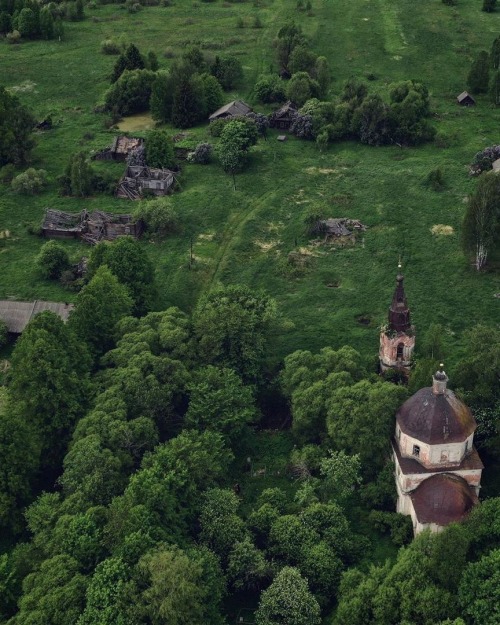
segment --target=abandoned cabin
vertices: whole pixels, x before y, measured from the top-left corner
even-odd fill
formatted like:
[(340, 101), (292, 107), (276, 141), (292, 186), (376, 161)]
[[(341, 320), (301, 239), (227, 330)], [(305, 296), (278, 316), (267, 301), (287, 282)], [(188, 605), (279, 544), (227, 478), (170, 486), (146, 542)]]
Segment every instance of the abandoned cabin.
[(240, 100), (236, 100), (229, 103), (220, 108), (208, 117), (210, 122), (217, 120), (222, 119), (233, 117), (240, 117), (245, 116), (249, 113), (252, 112), (252, 108), (244, 102)]
[(128, 166), (123, 176), (118, 185), (116, 196), (125, 199), (136, 200), (140, 199), (144, 191), (149, 191), (157, 196), (163, 196), (173, 191), (175, 180), (175, 176), (173, 171), (166, 169), (160, 169), (150, 168), (146, 166)]
[(33, 317), (39, 313), (46, 311), (50, 311), (56, 314), (65, 322), (67, 321), (70, 311), (75, 307), (71, 304), (65, 303), (50, 302), (37, 300), (33, 302), (27, 302), (8, 300), (0, 300), (0, 320), (6, 324), (8, 332), (16, 335), (21, 334)]
[(284, 105), (277, 110), (269, 115), (269, 127), (274, 128), (288, 130), (298, 115), (298, 111), (294, 105), (291, 101), (287, 101)]
[(119, 136), (114, 138), (112, 145), (93, 155), (92, 160), (102, 160), (125, 161), (132, 151), (143, 145), (144, 141), (142, 138)]
[(93, 245), (102, 240), (113, 240), (120, 236), (128, 235), (138, 239), (143, 231), (144, 225), (141, 220), (135, 220), (132, 215), (124, 214), (119, 215), (97, 211), (89, 212), (84, 210), (79, 213), (69, 213), (52, 209), (46, 209), (45, 217), (41, 228), (43, 236), (50, 238), (68, 239), (77, 238)]
[(472, 106), (476, 104), (476, 103), (473, 97), (466, 91), (463, 92), (457, 96), (457, 103), (462, 106)]

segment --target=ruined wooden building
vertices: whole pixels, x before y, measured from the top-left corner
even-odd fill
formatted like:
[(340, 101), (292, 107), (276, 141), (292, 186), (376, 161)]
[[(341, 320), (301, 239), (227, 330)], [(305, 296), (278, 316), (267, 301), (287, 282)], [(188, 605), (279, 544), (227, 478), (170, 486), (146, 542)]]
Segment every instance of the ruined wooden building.
[(295, 106), (291, 101), (287, 101), (283, 106), (269, 115), (269, 127), (274, 128), (288, 130), (298, 115), (298, 112)]
[(462, 106), (474, 106), (476, 103), (474, 98), (466, 91), (463, 92), (457, 96), (457, 104), (461, 105)]
[(135, 220), (131, 214), (115, 214), (98, 211), (89, 212), (84, 210), (79, 213), (68, 213), (48, 208), (42, 226), (42, 235), (48, 238), (71, 239), (71, 238), (80, 239), (91, 244), (95, 244), (102, 240), (112, 240), (120, 236), (128, 235), (139, 238), (143, 231), (144, 226), (141, 220)]
[(125, 161), (131, 152), (144, 144), (144, 140), (142, 138), (119, 136), (114, 138), (112, 144), (108, 147), (95, 154), (92, 158), (94, 160), (102, 160)]
[(356, 231), (364, 231), (368, 228), (358, 220), (343, 218), (330, 218), (318, 221), (313, 228), (313, 232), (324, 236), (326, 241), (330, 239), (348, 238), (353, 239)]
[(127, 167), (124, 175), (120, 181), (116, 193), (117, 197), (133, 200), (140, 199), (144, 191), (148, 191), (157, 196), (163, 196), (173, 191), (175, 182), (175, 172), (167, 169), (157, 169), (139, 165)]

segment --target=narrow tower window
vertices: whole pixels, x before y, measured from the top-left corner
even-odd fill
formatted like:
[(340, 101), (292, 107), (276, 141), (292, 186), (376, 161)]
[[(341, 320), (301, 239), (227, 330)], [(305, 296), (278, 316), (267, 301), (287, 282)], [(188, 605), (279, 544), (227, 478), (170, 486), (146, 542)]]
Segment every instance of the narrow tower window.
[(403, 343), (399, 343), (397, 346), (397, 358), (398, 360), (402, 360), (403, 359), (404, 345)]
[(416, 445), (413, 445), (413, 452), (412, 452), (415, 457), (419, 457), (420, 451), (420, 446)]

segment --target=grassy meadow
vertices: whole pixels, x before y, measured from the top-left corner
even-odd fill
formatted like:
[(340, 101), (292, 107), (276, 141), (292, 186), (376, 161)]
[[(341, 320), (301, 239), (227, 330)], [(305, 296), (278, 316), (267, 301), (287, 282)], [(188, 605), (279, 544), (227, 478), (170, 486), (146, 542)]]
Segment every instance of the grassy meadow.
[[(42, 120), (50, 112), (57, 127), (38, 135), (32, 166), (47, 169), (51, 182), (49, 189), (38, 197), (15, 196), (7, 185), (0, 188), (0, 230), (8, 230), (11, 237), (0, 240), (0, 297), (72, 300), (75, 294), (39, 278), (33, 262), (44, 240), (29, 233), (30, 226), (39, 226), (46, 206), (74, 212), (83, 208), (127, 212), (135, 208), (129, 202), (102, 195), (87, 199), (62, 198), (57, 195), (56, 180), (74, 151), (104, 148), (117, 132), (104, 129), (103, 115), (92, 112), (109, 85), (109, 76), (116, 57), (101, 54), (100, 42), (109, 38), (137, 45), (142, 52), (155, 51), (163, 68), (191, 45), (198, 45), (208, 54), (236, 54), (242, 59), (245, 77), (237, 92), (226, 94), (228, 101), (238, 96), (253, 104), (252, 89), (257, 77), (275, 66), (272, 43), (278, 29), (289, 18), (296, 19), (310, 38), (312, 50), (328, 58), (332, 73), (332, 94), (338, 94), (348, 76), (366, 79), (372, 91), (382, 90), (393, 81), (415, 78), (425, 82), (431, 93), (434, 125), (445, 140), (416, 148), (372, 147), (342, 141), (319, 153), (315, 144), (291, 137), (284, 143), (277, 142), (275, 131), (253, 148), (249, 168), (236, 177), (236, 190), (217, 162), (208, 166), (184, 165), (181, 190), (171, 198), (182, 220), (182, 232), (161, 242), (142, 241), (155, 263), (161, 306), (176, 305), (189, 312), (202, 293), (220, 284), (241, 283), (270, 292), (278, 301), (284, 322), (275, 349), (276, 362), (295, 349), (312, 349), (349, 344), (374, 359), (378, 349), (378, 330), (390, 302), (399, 256), (403, 260), (407, 294), (419, 336), (433, 320), (447, 327), (450, 365), (458, 358), (463, 331), (478, 322), (498, 324), (500, 301), (492, 296), (500, 291), (499, 262), (492, 262), (489, 271), (477, 275), (460, 249), (460, 231), (467, 194), (475, 187), (467, 167), (477, 150), (499, 142), (500, 112), (481, 96), (475, 108), (463, 109), (455, 104), (456, 95), (465, 89), (465, 79), (476, 52), (488, 48), (500, 31), (500, 13), (482, 13), (480, 0), (447, 7), (439, 0), (417, 2), (386, 0), (313, 0), (312, 16), (296, 11), (294, 0), (263, 0), (233, 4), (176, 0), (170, 7), (147, 7), (134, 15), (118, 4), (87, 8), (85, 22), (67, 24), (63, 42), (32, 41), (12, 46), (0, 40), (0, 82), (13, 90)], [(315, 206), (329, 216), (357, 218), (369, 227), (355, 245), (343, 248), (313, 244), (304, 234), (304, 216)], [(286, 260), (290, 252), (299, 250), (310, 260), (300, 276), (290, 274)], [(426, 183), (428, 174), (439, 166), (444, 171), (445, 189), (436, 193)], [(189, 140), (210, 140), (207, 125), (189, 130)], [(76, 242), (67, 243), (75, 261), (89, 248)], [(101, 166), (120, 176), (124, 166), (99, 162)], [(257, 14), (264, 27), (251, 27)], [(189, 258), (191, 241), (195, 260), (190, 268)], [(245, 27), (236, 25), (240, 16)]]

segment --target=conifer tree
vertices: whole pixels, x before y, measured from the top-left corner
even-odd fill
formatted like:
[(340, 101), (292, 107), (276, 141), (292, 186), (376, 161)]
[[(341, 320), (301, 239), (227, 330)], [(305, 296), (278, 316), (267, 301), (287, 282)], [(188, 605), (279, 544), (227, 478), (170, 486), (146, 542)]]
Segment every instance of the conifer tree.
[(476, 59), (472, 64), (467, 80), (467, 84), (470, 91), (475, 94), (480, 93), (485, 93), (488, 91), (489, 79), (489, 54), (485, 51), (481, 51)]

